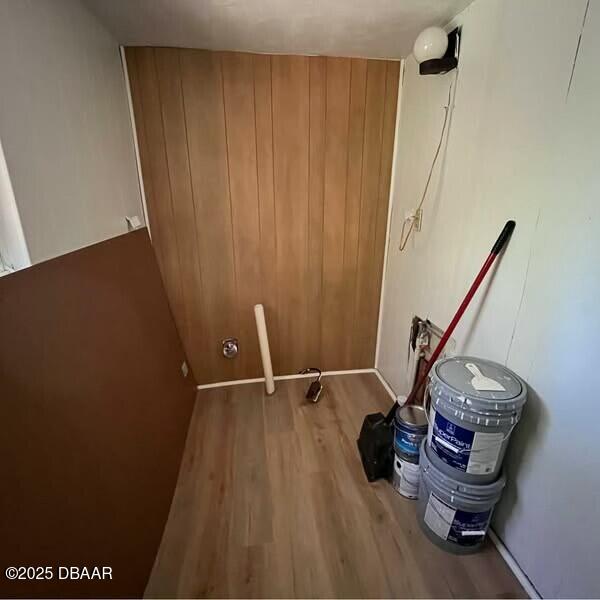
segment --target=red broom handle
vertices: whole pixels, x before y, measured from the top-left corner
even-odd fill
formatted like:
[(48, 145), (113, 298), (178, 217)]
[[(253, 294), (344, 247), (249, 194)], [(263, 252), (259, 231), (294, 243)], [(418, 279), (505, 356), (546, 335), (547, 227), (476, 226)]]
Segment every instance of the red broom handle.
[[(510, 237), (515, 227), (515, 221), (507, 221), (492, 249), (454, 316), (431, 356), (424, 371), (415, 386), (410, 393), (406, 401), (407, 405), (412, 403), (427, 379), (430, 371), (436, 361), (442, 352), (447, 342), (471, 301), (492, 265)], [(386, 417), (386, 422), (391, 422), (397, 407), (396, 402)]]

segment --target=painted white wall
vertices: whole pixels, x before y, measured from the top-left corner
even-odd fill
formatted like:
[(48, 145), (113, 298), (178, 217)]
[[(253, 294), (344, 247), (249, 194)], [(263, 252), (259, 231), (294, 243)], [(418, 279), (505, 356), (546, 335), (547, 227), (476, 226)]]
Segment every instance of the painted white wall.
[(439, 135), (449, 86), (458, 73), (429, 77), (419, 77), (414, 58), (406, 61), (389, 252), (387, 266), (378, 367), (397, 393), (407, 392), (405, 373), (407, 338), (411, 316), (418, 314), (445, 328), (507, 218), (515, 218), (518, 227), (493, 277), (493, 286), (484, 288), (456, 331), (457, 351), (489, 358), (508, 365), (529, 382), (531, 394), (505, 463), (510, 482), (495, 516), (494, 528), (543, 597), (599, 597), (600, 575), (597, 568), (600, 551), (600, 437), (596, 418), (597, 396), (594, 374), (597, 362), (596, 342), (600, 337), (600, 313), (596, 308), (600, 290), (600, 75), (600, 1), (591, 0), (568, 96), (567, 91), (586, 9), (586, 0), (477, 0), (455, 20), (463, 26), (462, 47), (455, 102), (446, 150), (425, 203), (423, 231), (415, 235), (403, 254), (396, 249), (404, 213), (417, 205)]
[(30, 266), (31, 262), (14, 196), (1, 142), (0, 140), (0, 272), (9, 272)]
[(126, 232), (125, 215), (142, 215), (125, 85), (117, 43), (90, 12), (77, 0), (0, 0), (0, 136), (31, 260), (35, 263)]

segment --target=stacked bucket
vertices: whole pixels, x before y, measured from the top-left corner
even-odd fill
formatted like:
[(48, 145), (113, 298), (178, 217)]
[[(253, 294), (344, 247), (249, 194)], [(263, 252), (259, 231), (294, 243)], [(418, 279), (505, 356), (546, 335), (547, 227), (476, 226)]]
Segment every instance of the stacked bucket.
[[(464, 554), (476, 551), (483, 542), (491, 520), (493, 509), (500, 498), (506, 481), (502, 468), (502, 462), (513, 430), (520, 418), (527, 394), (526, 384), (514, 373), (500, 364), (472, 357), (454, 357), (439, 360), (432, 369), (428, 387), (430, 402), (427, 436), (421, 442), (419, 460), (420, 473), (417, 510), (418, 520), (424, 532), (435, 544), (450, 552)], [(402, 412), (398, 411), (398, 420), (402, 419)]]

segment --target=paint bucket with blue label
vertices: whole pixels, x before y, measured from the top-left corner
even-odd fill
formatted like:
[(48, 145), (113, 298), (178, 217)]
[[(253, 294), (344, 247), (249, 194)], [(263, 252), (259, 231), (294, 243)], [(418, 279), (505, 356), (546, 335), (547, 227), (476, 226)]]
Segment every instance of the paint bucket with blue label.
[(503, 474), (494, 482), (481, 485), (468, 484), (457, 480), (437, 468), (431, 460), (433, 454), (425, 441), (422, 446), (420, 460), (420, 470), (421, 474), (417, 507), (417, 517), (422, 530), (433, 543), (445, 550), (457, 554), (467, 554), (476, 552), (483, 542), (487, 533), (494, 508), (501, 496), (506, 480)]
[(418, 495), (420, 446), (427, 434), (427, 416), (425, 411), (421, 406), (413, 405), (401, 406), (397, 411), (393, 421), (394, 431), (394, 467), (392, 477), (392, 484), (395, 490), (405, 497), (411, 499), (416, 499)]
[(493, 482), (498, 478), (504, 456), (512, 432), (520, 418), (527, 394), (526, 384), (515, 374), (504, 366), (486, 360), (470, 357), (454, 357), (440, 360), (433, 366), (429, 384), (430, 408), (429, 416), (430, 426), (427, 438), (427, 444), (432, 463), (439, 469), (456, 479), (467, 483), (482, 484)]
[(426, 412), (421, 406), (413, 405), (405, 405), (397, 410), (393, 420), (394, 432), (394, 451), (397, 456), (404, 460), (415, 464), (419, 464), (419, 455), (421, 443), (427, 434), (428, 425)]

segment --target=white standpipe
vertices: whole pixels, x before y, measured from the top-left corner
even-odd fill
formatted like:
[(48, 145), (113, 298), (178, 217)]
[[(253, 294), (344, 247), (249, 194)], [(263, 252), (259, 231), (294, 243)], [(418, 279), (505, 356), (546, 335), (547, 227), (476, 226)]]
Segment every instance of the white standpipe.
[(257, 330), (265, 380), (266, 393), (270, 395), (274, 393), (275, 389), (271, 359), (268, 338), (265, 318), (263, 304), (256, 304), (254, 308)]

